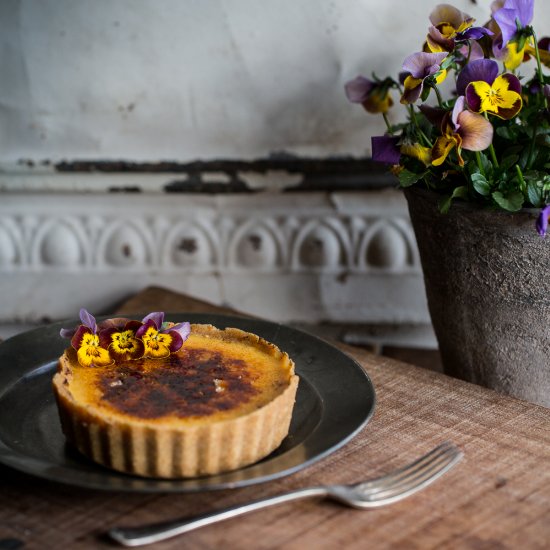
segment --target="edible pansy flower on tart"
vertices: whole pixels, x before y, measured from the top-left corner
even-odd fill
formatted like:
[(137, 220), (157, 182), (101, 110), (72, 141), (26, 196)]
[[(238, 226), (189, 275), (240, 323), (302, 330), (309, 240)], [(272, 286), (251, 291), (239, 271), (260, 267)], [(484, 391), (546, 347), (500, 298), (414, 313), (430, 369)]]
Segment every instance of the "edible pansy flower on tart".
[(62, 337), (71, 338), (71, 344), (77, 353), (77, 358), (80, 365), (90, 367), (101, 367), (143, 358), (165, 358), (179, 350), (190, 334), (190, 323), (186, 322), (176, 324), (164, 322), (164, 312), (155, 312), (148, 315), (141, 321), (122, 318), (109, 319), (98, 324), (93, 316), (84, 309), (80, 309), (80, 316), (81, 324), (75, 329), (61, 329), (60, 333)]
[(152, 358), (161, 358), (168, 357), (171, 353), (175, 353), (180, 349), (190, 333), (190, 324), (187, 322), (174, 325), (170, 323), (164, 323), (164, 312), (155, 312), (146, 316), (143, 320), (142, 325), (136, 332), (136, 337), (142, 339), (144, 346), (144, 356)]
[(142, 358), (144, 354), (144, 344), (136, 335), (136, 331), (141, 325), (141, 323), (124, 319), (118, 320), (113, 319), (106, 322), (100, 331), (99, 336), (101, 346), (107, 349), (116, 362), (120, 362)]
[[(80, 315), (81, 325), (73, 332), (71, 340), (71, 345), (77, 352), (78, 362), (83, 366), (89, 366), (100, 367), (112, 365), (114, 361), (110, 355), (108, 349), (101, 346), (97, 323), (94, 317), (84, 309), (80, 309)], [(61, 334), (63, 337), (71, 333), (66, 329), (62, 329)]]

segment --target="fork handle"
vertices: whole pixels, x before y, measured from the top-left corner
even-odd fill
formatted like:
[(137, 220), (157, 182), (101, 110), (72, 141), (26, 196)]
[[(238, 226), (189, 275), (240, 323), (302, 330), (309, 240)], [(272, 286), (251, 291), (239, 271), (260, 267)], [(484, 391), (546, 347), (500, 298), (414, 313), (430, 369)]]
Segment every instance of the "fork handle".
[(132, 527), (126, 528), (116, 527), (108, 531), (108, 535), (117, 542), (125, 546), (141, 546), (165, 540), (201, 527), (239, 516), (250, 512), (295, 500), (313, 497), (324, 497), (328, 495), (327, 487), (319, 487), (307, 488), (253, 501), (246, 504), (233, 506), (210, 513), (196, 516), (138, 527)]

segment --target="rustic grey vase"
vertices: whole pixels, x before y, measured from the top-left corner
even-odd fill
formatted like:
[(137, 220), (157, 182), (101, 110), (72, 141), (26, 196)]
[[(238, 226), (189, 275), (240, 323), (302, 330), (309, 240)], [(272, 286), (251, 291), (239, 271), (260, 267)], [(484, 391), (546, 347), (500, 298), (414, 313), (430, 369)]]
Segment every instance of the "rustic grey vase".
[(445, 373), (519, 398), (550, 407), (550, 237), (543, 238), (535, 231), (536, 209), (525, 209), (517, 213), (486, 210), (456, 200), (447, 214), (440, 214), (438, 206), (439, 195), (424, 189), (408, 188), (405, 192), (421, 258), (429, 309), (441, 352)]

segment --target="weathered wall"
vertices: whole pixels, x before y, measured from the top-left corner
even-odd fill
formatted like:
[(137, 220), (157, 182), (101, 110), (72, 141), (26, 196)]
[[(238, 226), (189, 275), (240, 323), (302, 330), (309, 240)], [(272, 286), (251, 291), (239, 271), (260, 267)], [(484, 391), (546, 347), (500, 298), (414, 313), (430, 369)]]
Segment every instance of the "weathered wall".
[[(384, 132), (382, 121), (347, 103), (342, 89), (345, 82), (360, 73), (397, 74), (404, 57), (421, 47), (428, 25), (428, 15), (437, 2), (430, 0), (271, 0), (267, 1), (247, 0), (93, 0), (5, 0), (0, 3), (0, 66), (3, 80), (0, 89), (0, 161), (85, 158), (89, 159), (188, 160), (199, 158), (258, 158), (282, 151), (305, 155), (362, 154), (369, 151), (370, 135)], [(453, 4), (485, 22), (489, 10), (490, 0), (458, 0)], [(538, 0), (535, 25), (542, 37), (550, 27), (550, 3)]]
[[(97, 312), (149, 284), (161, 284), (283, 321), (370, 323), (429, 323), (413, 235), (402, 198), (398, 191), (379, 191), (388, 181), (368, 169), (337, 166), (330, 174), (319, 172), (315, 163), (369, 156), (370, 136), (384, 133), (383, 121), (346, 102), (343, 83), (359, 74), (396, 75), (405, 57), (421, 48), (435, 1), (421, 0), (3, 0), (0, 4), (0, 338), (2, 324), (34, 322), (73, 315), (79, 304)], [(454, 4), (484, 23), (489, 14), (489, 0), (457, 0)], [(538, 0), (535, 24), (541, 37), (550, 33), (550, 2)], [(227, 198), (211, 193), (214, 186), (225, 194), (242, 186), (249, 192)], [(301, 198), (276, 191), (298, 186), (309, 193)], [(172, 244), (191, 240), (198, 246), (172, 250)], [(166, 215), (181, 235), (167, 232)], [(390, 116), (397, 122), (403, 110), (398, 104)], [(294, 170), (289, 161), (314, 163)], [(143, 190), (131, 196), (108, 191)], [(216, 254), (209, 254), (208, 242), (216, 242)], [(209, 187), (210, 195), (188, 194)], [(355, 194), (340, 194), (351, 187)], [(211, 208), (200, 210), (206, 200)]]

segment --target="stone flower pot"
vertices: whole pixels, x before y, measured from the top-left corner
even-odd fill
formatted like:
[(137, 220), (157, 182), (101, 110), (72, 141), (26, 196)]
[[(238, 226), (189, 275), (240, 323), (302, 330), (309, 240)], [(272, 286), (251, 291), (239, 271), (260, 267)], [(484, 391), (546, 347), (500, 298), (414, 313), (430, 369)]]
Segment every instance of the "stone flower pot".
[(440, 214), (438, 207), (439, 195), (427, 190), (412, 187), (404, 190), (420, 253), (430, 314), (441, 352), (445, 373), (523, 399), (550, 407), (550, 239), (540, 237), (534, 228), (538, 210), (527, 209), (514, 213), (482, 209), (456, 200), (447, 214)]

